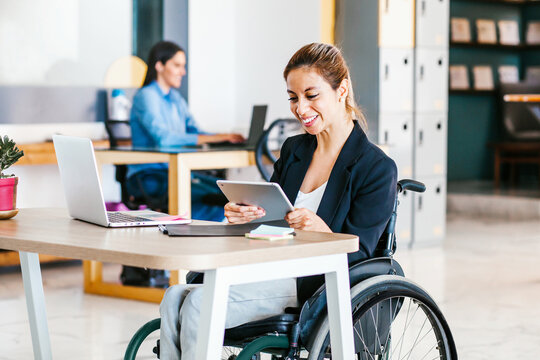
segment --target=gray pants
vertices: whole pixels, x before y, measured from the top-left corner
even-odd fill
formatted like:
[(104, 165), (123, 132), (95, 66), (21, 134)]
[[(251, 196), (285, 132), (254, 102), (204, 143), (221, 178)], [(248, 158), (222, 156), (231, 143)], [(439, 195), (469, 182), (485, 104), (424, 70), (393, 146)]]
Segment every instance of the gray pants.
[[(160, 305), (161, 324), (160, 335), (160, 359), (165, 360), (175, 359), (190, 360), (195, 360), (195, 350), (200, 314), (200, 306), (202, 298), (202, 285), (176, 285), (168, 288)], [(225, 328), (231, 328), (247, 322), (254, 321), (282, 313), (286, 307), (297, 307), (296, 284), (295, 279), (281, 279), (270, 281), (231, 286), (229, 290), (227, 313)]]

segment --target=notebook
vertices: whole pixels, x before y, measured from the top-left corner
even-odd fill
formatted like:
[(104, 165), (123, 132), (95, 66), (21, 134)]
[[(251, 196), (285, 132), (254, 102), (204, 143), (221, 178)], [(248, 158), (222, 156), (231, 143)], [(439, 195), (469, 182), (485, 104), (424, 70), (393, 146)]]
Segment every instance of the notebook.
[(199, 145), (195, 145), (190, 147), (203, 148), (224, 148), (231, 149), (229, 148), (251, 150), (255, 149), (257, 142), (263, 133), (265, 124), (267, 109), (268, 105), (254, 105), (253, 108), (249, 134), (246, 142), (240, 143), (223, 142), (215, 143), (210, 143)]
[(183, 218), (149, 210), (107, 212), (99, 177), (92, 143), (91, 139), (58, 135), (54, 135), (53, 140), (62, 183), (69, 213), (71, 217), (101, 226), (110, 227), (155, 226), (162, 224), (182, 224), (191, 223), (190, 219)]

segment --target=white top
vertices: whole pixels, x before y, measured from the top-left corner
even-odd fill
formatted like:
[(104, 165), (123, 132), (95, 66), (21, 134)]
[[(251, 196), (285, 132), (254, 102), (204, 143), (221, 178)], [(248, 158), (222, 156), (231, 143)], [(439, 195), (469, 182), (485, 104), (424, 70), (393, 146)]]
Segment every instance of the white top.
[(318, 208), (321, 201), (327, 185), (327, 181), (319, 187), (311, 192), (306, 194), (299, 190), (297, 197), (294, 203), (294, 208), (306, 208), (312, 212), (316, 213)]

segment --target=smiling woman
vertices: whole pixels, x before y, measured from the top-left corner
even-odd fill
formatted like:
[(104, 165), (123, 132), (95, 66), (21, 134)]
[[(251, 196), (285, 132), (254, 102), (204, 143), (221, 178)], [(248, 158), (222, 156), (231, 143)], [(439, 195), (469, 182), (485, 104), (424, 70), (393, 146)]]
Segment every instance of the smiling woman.
[[(298, 50), (289, 61), (284, 72), (291, 111), (308, 133), (288, 138), (282, 146), (279, 159), (275, 164), (271, 181), (280, 184), (286, 195), (295, 208), (284, 217), (292, 228), (320, 232), (337, 232), (357, 235), (360, 240), (360, 250), (349, 255), (349, 264), (352, 265), (373, 256), (377, 242), (382, 234), (391, 215), (395, 197), (397, 170), (394, 162), (368, 140), (364, 131), (365, 119), (354, 103), (348, 69), (339, 49), (329, 44), (312, 43)], [(324, 276), (306, 278), (290, 279), (231, 287), (230, 291), (226, 327), (231, 327), (254, 320), (282, 313), (286, 307), (305, 302), (324, 282)], [(188, 285), (176, 285), (167, 289), (159, 310), (162, 318), (160, 339), (162, 359), (192, 359), (196, 327), (200, 314), (201, 289)], [(265, 213), (264, 209), (229, 202), (225, 207), (225, 215), (231, 223), (245, 223), (262, 217)]]

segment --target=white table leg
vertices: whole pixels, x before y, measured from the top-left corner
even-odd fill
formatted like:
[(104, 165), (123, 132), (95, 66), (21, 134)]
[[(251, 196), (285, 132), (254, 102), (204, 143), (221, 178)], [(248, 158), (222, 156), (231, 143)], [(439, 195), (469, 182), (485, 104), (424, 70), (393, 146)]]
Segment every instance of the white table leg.
[(201, 308), (201, 316), (198, 331), (196, 354), (196, 359), (219, 359), (223, 342), (228, 298), (229, 286), (239, 284), (277, 279), (312, 275), (324, 273), (325, 277), (327, 293), (330, 331), (333, 358), (341, 360), (352, 359), (354, 352), (352, 316), (347, 255), (342, 254), (310, 258), (294, 259), (271, 262), (226, 267), (215, 270), (205, 270), (203, 298)]
[(332, 357), (335, 359), (352, 359), (354, 352), (354, 346), (351, 302), (347, 258), (345, 253), (341, 258), (341, 264), (338, 264), (338, 270), (335, 272), (329, 272), (325, 274), (325, 279), (327, 295), (330, 335), (330, 339), (332, 351)]
[(45, 304), (42, 279), (38, 254), (25, 252), (19, 252), (26, 298), (28, 315), (30, 324), (31, 335), (32, 339), (34, 356), (35, 359), (46, 360), (52, 359)]
[(209, 270), (205, 271), (204, 280), (204, 286), (200, 321), (198, 331), (196, 353), (196, 359), (220, 359), (222, 350), (226, 317), (227, 305), (228, 301), (229, 283), (220, 272), (220, 268), (216, 270)]

